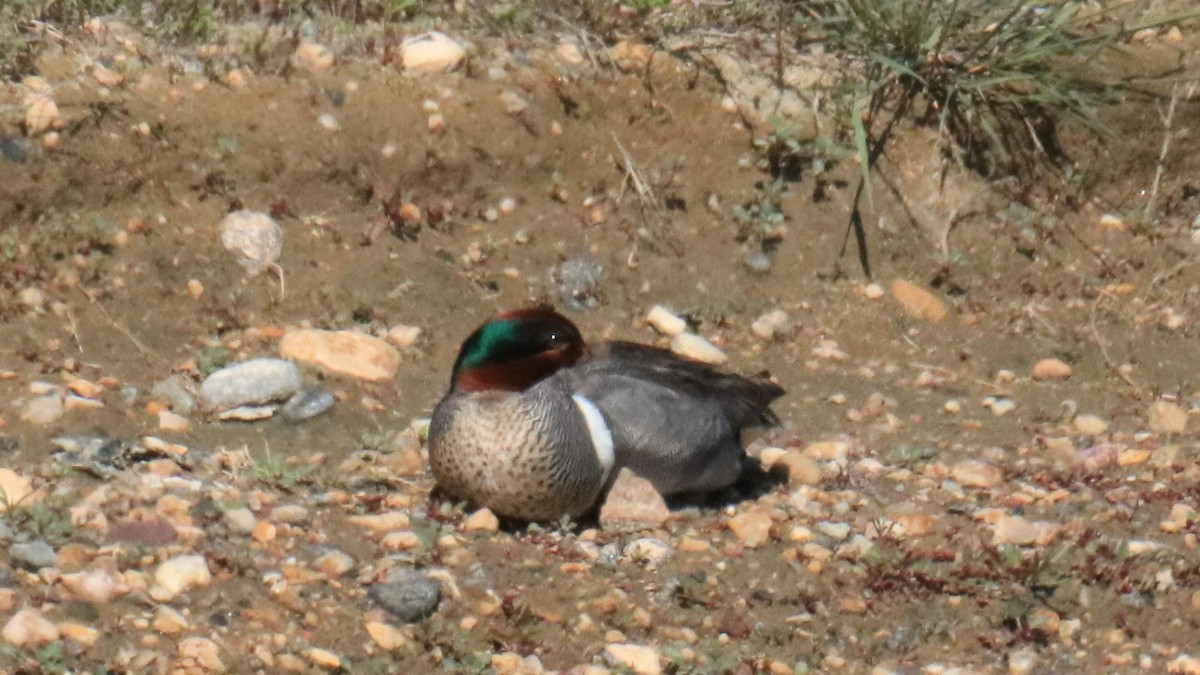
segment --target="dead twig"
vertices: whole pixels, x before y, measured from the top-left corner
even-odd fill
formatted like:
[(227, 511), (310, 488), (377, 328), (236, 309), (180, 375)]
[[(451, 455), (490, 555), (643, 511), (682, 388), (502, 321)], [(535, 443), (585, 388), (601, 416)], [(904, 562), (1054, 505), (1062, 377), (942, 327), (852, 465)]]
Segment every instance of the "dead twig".
[(145, 356), (151, 356), (161, 361), (164, 360), (162, 356), (139, 341), (127, 327), (119, 323), (111, 317), (103, 306), (96, 299), (81, 288), (77, 287), (82, 294), (97, 308), (102, 316), (109, 325), (123, 335)]
[(919, 362), (910, 362), (909, 366), (916, 369), (932, 371), (951, 378), (959, 380), (969, 381), (982, 386), (1005, 396), (1009, 395), (1009, 389), (1001, 385), (991, 382), (962, 374), (948, 368), (938, 366)]
[(1173, 123), (1180, 92), (1179, 84), (1172, 86), (1172, 93), (1165, 114), (1160, 106), (1158, 112), (1164, 128), (1163, 138), (1159, 156), (1156, 165), (1156, 169), (1149, 197), (1143, 213), (1143, 222), (1149, 223), (1153, 215), (1157, 200), (1161, 181), (1166, 169), (1166, 162), (1173, 136)]
[(622, 157), (622, 167), (625, 172), (626, 179), (622, 186), (622, 195), (626, 186), (632, 185), (643, 206), (652, 206), (658, 203), (652, 189), (648, 183), (642, 179), (631, 157), (616, 135), (611, 133), (613, 140)]
[(1143, 387), (1137, 383), (1119, 366), (1112, 361), (1108, 352), (1105, 339), (1100, 333), (1096, 323), (1098, 308), (1101, 302), (1112, 294), (1106, 291), (1101, 291), (1092, 305), (1090, 312), (1088, 324), (1091, 336), (1105, 363), (1121, 380), (1134, 389), (1135, 399), (1139, 400), (1143, 399)]

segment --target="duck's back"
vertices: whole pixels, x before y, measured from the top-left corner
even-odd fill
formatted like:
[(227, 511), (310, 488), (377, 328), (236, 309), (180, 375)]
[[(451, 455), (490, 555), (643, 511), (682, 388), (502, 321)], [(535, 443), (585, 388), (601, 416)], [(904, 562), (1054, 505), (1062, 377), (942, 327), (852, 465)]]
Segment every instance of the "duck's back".
[(743, 428), (777, 423), (769, 404), (784, 393), (781, 388), (765, 379), (749, 378), (724, 372), (655, 347), (615, 341), (599, 346), (588, 359), (571, 370), (573, 388), (596, 404), (610, 425), (615, 446), (617, 466), (626, 466), (651, 481), (662, 494), (719, 490), (733, 483), (740, 474), (745, 453), (740, 438)]

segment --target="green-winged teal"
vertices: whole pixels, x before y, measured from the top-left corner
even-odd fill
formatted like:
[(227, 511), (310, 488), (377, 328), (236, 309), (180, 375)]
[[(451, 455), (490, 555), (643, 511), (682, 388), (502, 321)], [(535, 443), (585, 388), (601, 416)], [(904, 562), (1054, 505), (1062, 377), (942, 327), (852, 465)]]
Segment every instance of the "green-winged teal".
[(618, 469), (627, 467), (650, 481), (663, 495), (715, 491), (731, 485), (740, 475), (745, 455), (739, 435), (743, 428), (778, 422), (768, 405), (784, 391), (767, 380), (726, 373), (653, 346), (624, 342), (608, 342), (589, 347), (571, 321), (548, 308), (535, 308), (499, 314), (479, 328), (463, 344), (453, 368), (451, 388), (434, 410), (429, 435), (429, 455), (435, 478), (446, 494), (488, 507), (500, 515), (531, 521), (584, 515), (593, 509)]

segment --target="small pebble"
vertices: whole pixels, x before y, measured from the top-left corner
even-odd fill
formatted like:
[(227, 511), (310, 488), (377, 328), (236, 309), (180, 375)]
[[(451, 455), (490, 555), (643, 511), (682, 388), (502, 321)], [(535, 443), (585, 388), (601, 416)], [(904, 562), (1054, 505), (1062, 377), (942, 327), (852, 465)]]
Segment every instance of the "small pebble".
[(398, 348), (403, 349), (413, 346), (420, 337), (422, 331), (421, 327), (400, 324), (392, 327), (388, 332), (386, 338), (389, 342)]
[(180, 555), (167, 560), (159, 565), (154, 574), (154, 579), (157, 585), (166, 591), (168, 598), (173, 597), (184, 591), (194, 588), (208, 586), (211, 582), (211, 575), (204, 557), (200, 555)]
[(605, 267), (597, 260), (589, 254), (577, 254), (569, 257), (550, 271), (551, 281), (555, 287), (562, 302), (572, 309), (577, 310), (593, 309), (600, 306), (601, 292), (601, 284), (605, 277)]
[(775, 310), (764, 314), (754, 321), (751, 326), (751, 332), (756, 336), (765, 340), (769, 340), (775, 337), (790, 327), (790, 319), (787, 313), (781, 310)]
[(0, 492), (5, 498), (0, 500), (0, 512), (7, 510), (10, 504), (29, 504), (28, 498), (33, 494), (32, 480), (8, 468), (0, 468)]
[(375, 621), (368, 621), (365, 625), (366, 630), (376, 644), (381, 648), (388, 651), (402, 647), (409, 642), (406, 634), (394, 626), (389, 624)]
[(882, 298), (886, 292), (880, 284), (876, 283), (872, 283), (864, 287), (862, 292), (865, 297), (872, 300)]
[(229, 214), (220, 222), (221, 240), (225, 249), (233, 252), (238, 262), (251, 277), (259, 274), (275, 264), (282, 252), (283, 232), (279, 224), (266, 213), (246, 210), (239, 210)]
[(21, 419), (32, 424), (43, 426), (51, 424), (62, 418), (66, 409), (64, 397), (56, 393), (32, 398), (22, 410), (20, 415)]
[(320, 667), (331, 669), (339, 669), (343, 666), (341, 658), (331, 651), (319, 648), (310, 648), (305, 651), (305, 655), (311, 663)]
[(334, 54), (329, 48), (317, 43), (305, 40), (301, 42), (293, 54), (292, 59), (293, 64), (304, 70), (316, 73), (324, 72), (330, 69), (334, 62)]
[(683, 332), (675, 335), (670, 341), (670, 350), (683, 357), (710, 364), (723, 364), (729, 359), (723, 351), (701, 336), (688, 332)]
[(169, 410), (163, 410), (158, 413), (158, 428), (163, 431), (182, 432), (188, 432), (191, 427), (190, 422), (184, 417)]
[(750, 548), (756, 548), (770, 541), (770, 534), (772, 522), (770, 516), (763, 512), (755, 510), (739, 514), (729, 519), (727, 526), (744, 545)]
[(252, 532), (258, 521), (255, 515), (249, 508), (243, 507), (239, 507), (228, 510), (224, 512), (224, 520), (233, 532), (240, 534), (248, 534)]
[(173, 375), (165, 379), (156, 382), (151, 389), (151, 396), (168, 404), (174, 412), (184, 416), (190, 415), (195, 409), (196, 402), (194, 388), (190, 381), (180, 375)]
[(163, 634), (171, 635), (180, 633), (190, 628), (190, 623), (186, 617), (181, 613), (168, 605), (159, 605), (156, 610), (151, 625), (155, 630)]
[(1000, 484), (1003, 479), (1003, 475), (1000, 469), (986, 462), (975, 460), (967, 460), (955, 464), (951, 469), (950, 474), (953, 479), (963, 485), (969, 487), (989, 488)]
[(467, 532), (497, 532), (499, 525), (499, 521), (497, 516), (489, 509), (485, 507), (476, 511), (465, 518), (462, 525), (462, 529)]
[(827, 521), (823, 521), (816, 524), (817, 530), (829, 537), (835, 541), (843, 541), (848, 538), (851, 532), (851, 526), (846, 523), (840, 523)]
[(295, 423), (307, 420), (322, 414), (332, 408), (337, 399), (332, 392), (322, 388), (308, 386), (295, 393), (280, 409), (281, 414), (287, 421)]
[(1151, 431), (1159, 433), (1181, 433), (1185, 431), (1187, 426), (1187, 413), (1181, 406), (1169, 401), (1159, 400), (1150, 405), (1148, 413), (1148, 421)]
[(38, 645), (57, 640), (60, 636), (60, 632), (56, 625), (47, 619), (37, 609), (27, 608), (19, 611), (8, 620), (0, 631), (0, 636), (7, 642), (18, 647)]
[(1104, 434), (1108, 428), (1108, 423), (1100, 417), (1090, 414), (1083, 414), (1075, 417), (1073, 421), (1073, 425), (1077, 433), (1087, 435), (1097, 435)]
[(437, 581), (417, 572), (402, 572), (391, 582), (372, 585), (368, 592), (369, 597), (378, 605), (401, 621), (411, 623), (424, 619), (435, 611), (440, 600), (441, 584)]
[(606, 646), (604, 650), (604, 656), (612, 665), (626, 668), (639, 675), (660, 675), (662, 671), (661, 659), (657, 650), (652, 647), (625, 643), (614, 643)]
[(430, 31), (404, 40), (400, 46), (400, 61), (407, 72), (421, 74), (438, 72), (450, 70), (458, 66), (466, 57), (466, 50), (454, 39), (438, 31)]
[(276, 410), (276, 406), (239, 406), (239, 407), (223, 411), (217, 414), (216, 418), (221, 421), (232, 421), (251, 422), (264, 420), (273, 417)]
[(85, 602), (105, 604), (117, 597), (129, 592), (130, 588), (125, 582), (123, 576), (118, 572), (104, 568), (92, 568), (80, 572), (62, 575), (59, 580), (63, 587), (76, 598)]
[(506, 90), (500, 95), (501, 103), (506, 113), (513, 115), (519, 115), (529, 108), (529, 102), (519, 94), (512, 90)]
[(56, 566), (56, 554), (53, 548), (44, 541), (38, 540), (33, 542), (12, 544), (8, 549), (14, 563), (25, 569), (36, 572), (38, 569)]
[(818, 463), (811, 457), (800, 453), (779, 448), (767, 447), (761, 453), (760, 458), (763, 468), (769, 471), (781, 466), (786, 471), (789, 483), (803, 485), (818, 485), (823, 479), (823, 473)]
[(1072, 367), (1066, 363), (1058, 359), (1052, 358), (1048, 358), (1039, 361), (1033, 366), (1031, 374), (1034, 380), (1061, 380), (1069, 378), (1073, 371)]
[(356, 525), (378, 533), (404, 529), (410, 527), (410, 519), (407, 513), (400, 511), (383, 512), (385, 513), (360, 515), (350, 517), (349, 521)]
[(208, 638), (198, 637), (190, 637), (180, 641), (177, 648), (178, 653), (184, 664), (195, 665), (190, 668), (183, 668), (184, 672), (198, 667), (202, 671), (221, 673), (226, 672), (226, 667), (219, 657), (220, 650), (217, 644)]
[(671, 547), (666, 543), (658, 539), (650, 537), (643, 537), (629, 542), (624, 549), (623, 554), (628, 558), (635, 561), (643, 562), (652, 567), (666, 560), (671, 554)]
[(943, 302), (931, 293), (903, 279), (896, 279), (892, 285), (892, 294), (911, 316), (933, 322), (941, 322), (947, 315), (947, 310)]
[(985, 407), (990, 409), (994, 416), (1002, 416), (1010, 412), (1016, 408), (1016, 403), (1010, 399), (1005, 397), (986, 397), (983, 403)]
[(645, 320), (654, 330), (665, 336), (673, 337), (687, 330), (688, 324), (684, 319), (678, 316), (662, 305), (654, 305), (647, 314)]

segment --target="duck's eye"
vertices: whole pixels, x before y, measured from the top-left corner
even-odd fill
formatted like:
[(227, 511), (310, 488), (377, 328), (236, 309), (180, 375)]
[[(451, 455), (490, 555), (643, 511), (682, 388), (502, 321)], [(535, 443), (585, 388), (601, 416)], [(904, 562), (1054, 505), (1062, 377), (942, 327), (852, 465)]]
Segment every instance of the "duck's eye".
[(569, 345), (566, 337), (563, 333), (556, 331), (548, 333), (547, 338), (550, 345), (555, 348), (563, 348)]

